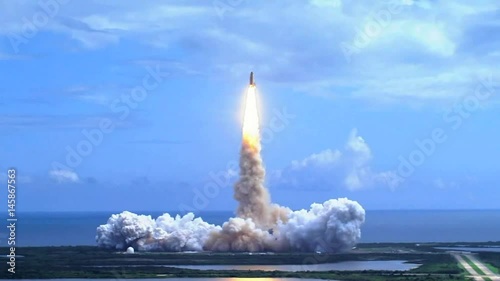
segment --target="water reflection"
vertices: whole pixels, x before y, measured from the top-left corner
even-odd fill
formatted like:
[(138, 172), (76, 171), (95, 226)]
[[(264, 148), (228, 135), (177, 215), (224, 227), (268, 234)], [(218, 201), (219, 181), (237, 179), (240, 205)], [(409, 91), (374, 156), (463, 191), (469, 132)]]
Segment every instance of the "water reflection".
[(419, 266), (418, 264), (406, 263), (405, 261), (397, 260), (391, 260), (389, 261), (350, 261), (334, 263), (316, 264), (292, 265), (188, 265), (170, 266), (168, 267), (173, 267), (189, 269), (210, 270), (250, 270), (273, 271), (286, 271), (290, 272), (299, 271), (328, 271), (332, 270), (339, 271), (352, 271), (375, 270), (400, 271), (405, 271), (410, 270)]

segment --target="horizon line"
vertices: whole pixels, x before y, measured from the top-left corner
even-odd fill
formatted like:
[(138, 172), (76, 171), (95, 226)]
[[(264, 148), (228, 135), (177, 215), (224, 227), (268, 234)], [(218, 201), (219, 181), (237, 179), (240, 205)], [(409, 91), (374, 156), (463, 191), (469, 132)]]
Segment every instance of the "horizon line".
[[(58, 210), (54, 211), (40, 210), (31, 210), (25, 211), (17, 210), (17, 213), (105, 213), (103, 212), (121, 213), (127, 211), (135, 213), (143, 213), (152, 212), (156, 213), (160, 212), (167, 213), (173, 215), (180, 214), (195, 213), (210, 213), (225, 212), (223, 213), (236, 212), (233, 210), (208, 210), (188, 211), (184, 211), (176, 210), (172, 211), (154, 210), (96, 210)], [(500, 211), (500, 208), (496, 209), (487, 208), (483, 209), (365, 209), (365, 211)]]

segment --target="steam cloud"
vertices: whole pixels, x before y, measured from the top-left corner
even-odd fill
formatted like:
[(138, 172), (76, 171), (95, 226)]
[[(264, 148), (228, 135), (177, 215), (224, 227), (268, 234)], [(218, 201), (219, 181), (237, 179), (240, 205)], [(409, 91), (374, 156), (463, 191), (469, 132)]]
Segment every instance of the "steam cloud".
[(163, 215), (154, 220), (150, 216), (138, 215), (127, 211), (113, 215), (109, 218), (107, 223), (98, 227), (96, 237), (98, 246), (111, 249), (124, 250), (131, 246), (138, 251), (218, 251), (222, 252), (237, 251), (260, 252), (266, 251), (281, 252), (292, 251), (311, 252), (315, 251), (326, 252), (337, 252), (351, 249), (360, 237), (360, 227), (365, 217), (365, 210), (356, 202), (344, 198), (328, 200), (322, 204), (314, 203), (309, 210), (291, 211), (287, 214), (287, 223), (280, 220), (274, 225), (273, 231), (261, 228), (250, 218), (230, 218), (222, 227), (207, 223), (200, 218), (195, 218), (194, 214), (189, 213), (184, 216), (173, 217), (168, 214)]
[(164, 214), (155, 220), (149, 216), (139, 215), (128, 212), (112, 215), (105, 224), (98, 227), (96, 238), (98, 246), (111, 249), (124, 250), (131, 247), (139, 251), (214, 251), (225, 252), (234, 251), (255, 252), (270, 251), (277, 252), (294, 251), (311, 252), (315, 251), (326, 252), (337, 252), (351, 249), (361, 236), (360, 228), (365, 219), (365, 210), (356, 202), (344, 198), (328, 200), (322, 204), (314, 203), (309, 210), (294, 211), (272, 203), (268, 190), (264, 187), (265, 171), (260, 153), (261, 147), (257, 129), (257, 134), (244, 135), (240, 156), (240, 177), (234, 188), (234, 197), (239, 203), (236, 213), (237, 217), (231, 218), (221, 226), (210, 224), (190, 213), (184, 216)]

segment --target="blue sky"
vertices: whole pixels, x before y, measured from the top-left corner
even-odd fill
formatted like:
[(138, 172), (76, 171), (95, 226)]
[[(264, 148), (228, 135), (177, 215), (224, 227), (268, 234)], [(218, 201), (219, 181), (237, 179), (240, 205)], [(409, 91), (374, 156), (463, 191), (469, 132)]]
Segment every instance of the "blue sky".
[(241, 137), (242, 102), (249, 72), (254, 70), (258, 88), (263, 136), (263, 156), (267, 170), (267, 185), (275, 202), (297, 209), (332, 198), (345, 197), (358, 201), (367, 209), (469, 209), (498, 208), (500, 144), (499, 121), (500, 4), (496, 1), (390, 1), (318, 0), (290, 2), (250, 1), (119, 1), (92, 1), (46, 0), (38, 3), (31, 1), (1, 1), (0, 89), (1, 177), (5, 179), (8, 167), (16, 167), (18, 176), (18, 209), (27, 211), (216, 210), (233, 210), (232, 185), (237, 178), (237, 163)]

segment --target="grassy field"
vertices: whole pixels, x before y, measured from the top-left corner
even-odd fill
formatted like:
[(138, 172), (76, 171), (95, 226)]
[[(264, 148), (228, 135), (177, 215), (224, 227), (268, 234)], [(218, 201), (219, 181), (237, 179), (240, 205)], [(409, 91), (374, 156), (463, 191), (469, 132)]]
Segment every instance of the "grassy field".
[[(465, 272), (459, 266), (452, 256), (433, 247), (443, 245), (437, 244), (385, 244), (361, 244), (354, 250), (348, 253), (336, 254), (288, 253), (262, 254), (234, 253), (136, 253), (131, 255), (90, 246), (60, 247), (35, 247), (17, 248), (16, 253), (24, 257), (18, 257), (16, 264), (17, 272), (13, 277), (4, 270), (0, 273), (0, 278), (134, 278), (197, 277), (287, 277), (366, 281), (391, 280), (406, 280), (410, 281), (425, 280), (467, 280)], [(265, 265), (330, 263), (344, 261), (375, 261), (378, 260), (403, 260), (408, 262), (422, 264), (418, 268), (408, 271), (355, 271), (295, 272), (246, 270), (200, 270), (186, 269), (167, 267), (171, 265)], [(495, 269), (499, 261), (497, 255), (479, 256), (481, 260), (490, 262)], [(1, 252), (6, 252), (7, 248), (0, 248)]]
[(478, 258), (482, 261), (495, 273), (500, 274), (500, 253), (498, 252), (480, 252), (482, 253), (478, 253)]
[(485, 263), (485, 264), (493, 273), (498, 274), (500, 273), (500, 270), (496, 267), (489, 263)]
[(476, 272), (481, 275), (485, 275), (485, 273), (474, 263), (467, 257), (466, 256), (462, 256), (462, 257)]

